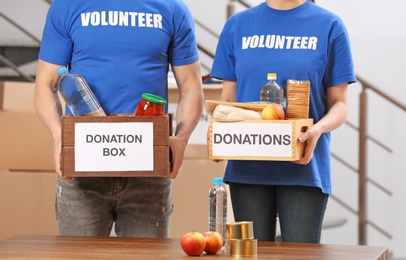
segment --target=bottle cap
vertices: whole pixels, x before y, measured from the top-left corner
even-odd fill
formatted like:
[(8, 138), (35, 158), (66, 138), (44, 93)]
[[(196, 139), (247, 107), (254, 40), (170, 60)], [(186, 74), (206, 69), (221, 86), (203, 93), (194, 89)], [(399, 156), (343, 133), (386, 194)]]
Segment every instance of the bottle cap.
[(166, 100), (165, 99), (153, 94), (147, 93), (143, 93), (142, 96), (142, 98), (148, 101), (158, 104), (166, 104)]
[(221, 178), (213, 178), (213, 184), (220, 184), (220, 186), (223, 182), (223, 179)]
[(62, 67), (58, 70), (58, 74), (60, 75), (64, 75), (63, 74), (67, 73), (67, 68), (66, 67)]
[(267, 79), (269, 80), (273, 79), (271, 80), (276, 80), (277, 78), (277, 74), (275, 73), (268, 73), (267, 75)]

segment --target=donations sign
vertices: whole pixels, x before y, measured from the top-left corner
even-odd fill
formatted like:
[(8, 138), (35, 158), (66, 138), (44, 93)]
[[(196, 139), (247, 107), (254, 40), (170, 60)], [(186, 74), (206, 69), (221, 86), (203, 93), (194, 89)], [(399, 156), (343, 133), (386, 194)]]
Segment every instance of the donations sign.
[(75, 171), (103, 172), (108, 171), (153, 171), (154, 164), (153, 147), (153, 122), (129, 122), (107, 123), (75, 123)]
[(215, 158), (236, 159), (255, 159), (275, 157), (280, 158), (292, 158), (292, 152), (293, 139), (292, 128), (292, 124), (284, 120), (279, 123), (275, 121), (270, 122), (252, 123), (237, 122), (231, 123), (215, 123), (212, 120), (211, 143), (211, 157)]

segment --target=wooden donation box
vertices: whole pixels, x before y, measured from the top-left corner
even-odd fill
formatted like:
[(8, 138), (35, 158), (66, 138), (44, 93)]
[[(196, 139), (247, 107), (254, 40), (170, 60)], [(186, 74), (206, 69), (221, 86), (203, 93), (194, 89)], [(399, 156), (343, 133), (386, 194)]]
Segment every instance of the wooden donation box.
[[(215, 160), (259, 160), (282, 161), (293, 161), (298, 160), (304, 156), (305, 143), (301, 143), (297, 140), (300, 135), (313, 125), (313, 118), (307, 118), (307, 103), (303, 102), (297, 112), (291, 113), (288, 107), (287, 112), (293, 117), (282, 120), (257, 120), (253, 119), (231, 122), (221, 122), (211, 119), (209, 127), (209, 158)], [(218, 105), (227, 105), (251, 110), (260, 112), (268, 105), (264, 103), (248, 103), (228, 102), (208, 100), (206, 103), (206, 109), (211, 116)]]
[(293, 161), (298, 160), (303, 157), (305, 144), (298, 142), (297, 138), (303, 133), (313, 124), (313, 119), (259, 120), (246, 120), (238, 122), (226, 123), (222, 122), (218, 122), (212, 119), (210, 123), (209, 138), (210, 154), (210, 159), (239, 160), (263, 160), (286, 161)]
[[(293, 161), (301, 159), (304, 155), (305, 143), (298, 142), (298, 137), (313, 125), (313, 120), (309, 115), (310, 81), (288, 80), (287, 85), (286, 106), (285, 119), (281, 120), (261, 120), (253, 119), (231, 122), (221, 122), (211, 119), (209, 129), (209, 153), (210, 159), (227, 160), (259, 160), (282, 161)], [(244, 103), (207, 100), (206, 105), (207, 112), (212, 115), (217, 106), (224, 105), (261, 112), (270, 103), (258, 102)]]
[(169, 137), (171, 130), (171, 121), (169, 115), (159, 116), (110, 115), (105, 117), (99, 116), (62, 116), (62, 150), (61, 167), (63, 176), (70, 177), (162, 177), (170, 174), (170, 160)]

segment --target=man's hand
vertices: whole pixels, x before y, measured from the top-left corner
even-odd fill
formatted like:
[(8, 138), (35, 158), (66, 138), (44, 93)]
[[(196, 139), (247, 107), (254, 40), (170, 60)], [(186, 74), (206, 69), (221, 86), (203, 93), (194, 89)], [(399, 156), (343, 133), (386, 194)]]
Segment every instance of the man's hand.
[(73, 179), (70, 177), (66, 177), (62, 176), (61, 161), (61, 141), (62, 140), (58, 139), (54, 141), (54, 155), (53, 160), (54, 158), (54, 164), (55, 170), (58, 176), (63, 179), (68, 180)]
[(170, 149), (172, 156), (170, 164), (171, 164), (171, 171), (167, 178), (175, 179), (177, 176), (179, 172), (179, 170), (183, 162), (184, 155), (187, 143), (188, 142), (179, 137), (175, 136), (170, 136), (169, 139), (169, 143)]

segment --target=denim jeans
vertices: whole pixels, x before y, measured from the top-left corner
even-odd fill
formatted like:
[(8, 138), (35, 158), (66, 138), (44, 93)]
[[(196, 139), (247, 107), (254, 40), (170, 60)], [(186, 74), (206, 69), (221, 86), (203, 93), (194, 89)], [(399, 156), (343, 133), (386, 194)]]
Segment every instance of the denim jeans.
[(143, 177), (121, 178), (115, 177), (113, 178), (83, 177), (67, 180), (57, 178), (56, 203), (56, 214), (59, 234), (64, 235), (87, 236), (109, 236), (114, 222), (116, 236), (143, 237), (168, 237), (170, 217), (173, 211), (171, 187), (172, 187), (172, 180), (158, 177), (145, 178)]
[(275, 241), (277, 217), (279, 218), (282, 242), (288, 242), (320, 243), (320, 241), (323, 218), (328, 199), (328, 195), (321, 192), (320, 188), (301, 186), (285, 186), (257, 185), (233, 183), (229, 183), (230, 193), (235, 221), (253, 221), (254, 237), (262, 241)]

